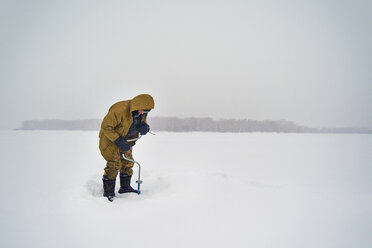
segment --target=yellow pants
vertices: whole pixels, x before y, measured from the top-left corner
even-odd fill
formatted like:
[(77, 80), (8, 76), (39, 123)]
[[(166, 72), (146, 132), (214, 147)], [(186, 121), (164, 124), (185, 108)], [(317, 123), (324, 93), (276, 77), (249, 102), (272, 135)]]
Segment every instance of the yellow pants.
[[(100, 151), (103, 157), (104, 157), (106, 161), (107, 161), (106, 166), (104, 169), (104, 175), (107, 175), (108, 179), (116, 179), (118, 172), (123, 173), (127, 173), (125, 174), (131, 175), (133, 174), (133, 170), (132, 170), (134, 163), (124, 159), (121, 154), (121, 152), (119, 148), (114, 144), (112, 144), (105, 149)], [(128, 158), (133, 160), (132, 153), (132, 147), (128, 151), (124, 153), (124, 156)]]

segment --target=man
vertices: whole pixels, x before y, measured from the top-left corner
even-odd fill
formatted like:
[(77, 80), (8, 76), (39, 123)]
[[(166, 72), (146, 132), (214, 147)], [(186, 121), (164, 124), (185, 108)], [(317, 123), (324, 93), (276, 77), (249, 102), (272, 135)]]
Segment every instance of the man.
[(118, 102), (111, 106), (107, 114), (102, 121), (99, 137), (100, 138), (99, 145), (100, 152), (107, 162), (105, 169), (104, 167), (103, 184), (104, 191), (103, 196), (108, 198), (111, 202), (115, 196), (115, 189), (116, 177), (120, 171), (120, 186), (119, 193), (138, 192), (130, 186), (130, 183), (133, 172), (132, 168), (134, 164), (122, 157), (122, 153), (127, 158), (132, 159), (132, 147), (136, 142), (127, 142), (128, 139), (138, 138), (139, 133), (144, 136), (150, 129), (146, 121), (147, 113), (154, 108), (154, 101), (151, 95), (145, 94), (141, 94), (130, 100), (122, 101)]

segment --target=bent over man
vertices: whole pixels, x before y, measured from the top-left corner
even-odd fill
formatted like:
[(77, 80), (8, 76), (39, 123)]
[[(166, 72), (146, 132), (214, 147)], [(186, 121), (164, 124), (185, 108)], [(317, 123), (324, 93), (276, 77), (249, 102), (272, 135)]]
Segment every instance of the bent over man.
[(146, 121), (147, 113), (154, 108), (154, 101), (151, 95), (145, 94), (141, 94), (130, 100), (122, 101), (118, 102), (111, 106), (107, 114), (102, 121), (99, 137), (99, 148), (102, 155), (107, 162), (104, 169), (103, 182), (103, 187), (104, 191), (103, 196), (108, 198), (111, 202), (115, 196), (115, 189), (116, 177), (120, 171), (120, 188), (118, 193), (138, 192), (130, 186), (130, 183), (133, 172), (132, 168), (134, 164), (122, 157), (122, 153), (127, 158), (132, 159), (132, 148), (135, 144), (135, 142), (126, 142), (130, 139), (137, 138), (139, 134), (144, 135), (150, 130), (149, 126)]

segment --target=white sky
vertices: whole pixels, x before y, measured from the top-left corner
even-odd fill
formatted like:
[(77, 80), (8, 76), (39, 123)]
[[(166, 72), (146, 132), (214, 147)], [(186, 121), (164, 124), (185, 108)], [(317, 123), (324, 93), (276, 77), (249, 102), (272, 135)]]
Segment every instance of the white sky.
[(1, 117), (0, 129), (18, 128), (23, 119), (70, 119), (103, 118), (112, 103), (131, 98), (142, 93), (148, 93), (154, 96), (156, 108), (151, 115), (158, 116), (198, 117), (262, 119), (287, 119), (303, 125), (318, 127), (362, 126), (372, 128), (372, 5), (370, 1), (236, 1), (232, 0), (186, 1), (165, 0), (69, 1), (0, 1), (0, 105)]

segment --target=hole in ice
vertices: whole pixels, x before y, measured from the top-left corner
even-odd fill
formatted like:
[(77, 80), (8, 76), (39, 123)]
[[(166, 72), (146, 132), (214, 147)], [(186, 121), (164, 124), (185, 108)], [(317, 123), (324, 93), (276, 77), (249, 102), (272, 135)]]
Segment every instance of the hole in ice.
[(102, 181), (100, 180), (92, 180), (94, 179), (90, 180), (86, 183), (86, 188), (91, 195), (97, 197), (99, 196), (100, 198), (103, 194), (103, 188)]

